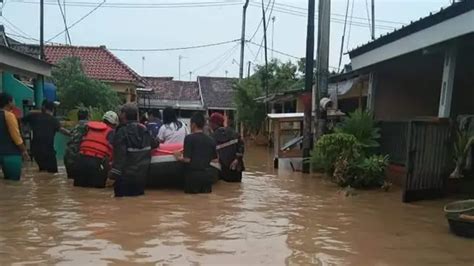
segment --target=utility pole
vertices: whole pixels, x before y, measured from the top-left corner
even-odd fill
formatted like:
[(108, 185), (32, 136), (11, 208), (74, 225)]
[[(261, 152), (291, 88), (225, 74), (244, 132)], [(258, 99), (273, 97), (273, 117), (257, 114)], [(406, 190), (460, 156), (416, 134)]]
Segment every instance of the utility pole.
[(40, 59), (43, 60), (45, 59), (44, 46), (44, 0), (40, 0)]
[(192, 81), (192, 73), (194, 72), (190, 71), (189, 74), (189, 81)]
[(249, 4), (249, 0), (246, 0), (246, 1), (243, 7), (242, 23), (241, 42), (240, 64), (239, 69), (239, 79), (243, 79), (244, 68), (244, 64), (245, 42), (245, 36), (246, 20), (246, 16), (247, 8)]
[(271, 43), (272, 47), (272, 51), (270, 52), (272, 52), (271, 56), (273, 60), (274, 56), (274, 34), (275, 24), (276, 18), (274, 15), (272, 18), (272, 45)]
[[(66, 29), (67, 27), (68, 27), (67, 24), (66, 9), (66, 0), (63, 0), (63, 9), (64, 19)], [(68, 41), (68, 31), (66, 30), (65, 33), (65, 42), (67, 45)], [(71, 46), (71, 43), (70, 44)]]
[[(314, 58), (314, 36), (315, 28), (314, 24), (315, 10), (315, 0), (308, 0), (308, 12), (307, 31), (306, 48), (305, 81), (305, 90), (307, 93), (313, 90), (313, 80)], [(304, 108), (303, 137), (303, 158), (309, 158), (312, 144), (311, 123), (312, 125), (312, 110), (310, 105), (307, 102)], [(304, 159), (303, 164), (303, 173), (310, 173), (310, 162)], [(314, 98), (314, 92), (313, 95)]]
[[(269, 95), (268, 80), (268, 76), (267, 78), (268, 72), (268, 57), (267, 38), (267, 30), (266, 17), (264, 4), (264, 0), (261, 1), (262, 11), (263, 26), (264, 34), (264, 46), (265, 66), (265, 72), (263, 76), (264, 76), (264, 86), (267, 99)], [(268, 105), (266, 109), (268, 112)]]
[(251, 77), (250, 76), (251, 68), (251, 61), (248, 61), (248, 69), (247, 78)]
[(146, 60), (145, 56), (142, 56), (142, 75), (145, 76), (145, 58)]
[(371, 26), (372, 26), (371, 32), (372, 40), (375, 40), (375, 4), (375, 0), (371, 0), (371, 18), (372, 22)]
[(181, 61), (184, 57), (181, 55), (179, 55), (178, 60), (178, 80), (181, 80)]
[(326, 124), (326, 117), (320, 109), (319, 106), (320, 99), (328, 96), (329, 63), (330, 26), (330, 0), (319, 0), (318, 34), (317, 65), (317, 93), (313, 93), (313, 110), (315, 113), (315, 140), (319, 139), (323, 135)]

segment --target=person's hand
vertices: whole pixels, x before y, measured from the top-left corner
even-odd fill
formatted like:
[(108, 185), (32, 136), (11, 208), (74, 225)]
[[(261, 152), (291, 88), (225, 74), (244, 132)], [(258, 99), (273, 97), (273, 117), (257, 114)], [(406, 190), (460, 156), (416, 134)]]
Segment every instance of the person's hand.
[(239, 162), (239, 160), (238, 159), (234, 159), (234, 160), (230, 165), (230, 169), (235, 171), (237, 169)]
[(176, 152), (173, 154), (177, 161), (181, 161), (182, 159), (182, 153), (183, 152), (180, 151)]
[(27, 151), (23, 151), (22, 154), (22, 158), (23, 156), (24, 161), (30, 161), (31, 159)]

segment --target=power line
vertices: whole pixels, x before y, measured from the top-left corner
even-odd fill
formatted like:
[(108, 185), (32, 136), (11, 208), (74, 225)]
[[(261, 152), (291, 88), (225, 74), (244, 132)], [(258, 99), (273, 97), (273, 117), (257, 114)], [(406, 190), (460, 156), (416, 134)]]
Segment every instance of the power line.
[(354, 6), (355, 0), (352, 0), (351, 11), (351, 16), (348, 18), (350, 18), (348, 34), (346, 50), (347, 52), (349, 49), (350, 41), (352, 25), (352, 17), (354, 9)]
[(344, 42), (346, 30), (346, 28), (348, 16), (350, 1), (351, 0), (347, 0), (346, 9), (346, 13), (345, 22), (343, 30), (343, 33), (341, 39), (341, 44), (339, 58), (338, 67), (338, 71), (339, 73), (340, 69), (342, 61), (343, 50), (344, 46)]
[(28, 38), (33, 38), (33, 37), (22, 30), (11, 22), (4, 16), (3, 15), (1, 16), (5, 21), (5, 22), (11, 26), (16, 32), (24, 35), (25, 36), (30, 37)]
[[(275, 1), (276, 0), (273, 0), (273, 2), (272, 6), (270, 10), (270, 13), (268, 17), (268, 21), (266, 20), (266, 17), (262, 17), (262, 21), (265, 20), (268, 22), (266, 24), (267, 25), (268, 25), (272, 14), (274, 9)], [(260, 46), (257, 52), (256, 57), (254, 60), (255, 61), (260, 53), (261, 50), (263, 46), (264, 39), (265, 39), (266, 30), (265, 28), (264, 36), (263, 36), (261, 41)], [(266, 11), (265, 9), (265, 13), (266, 15)]]
[(215, 68), (214, 68), (209, 72), (205, 75), (209, 76), (210, 75), (222, 67), (227, 61), (234, 53), (237, 49), (236, 48), (240, 45), (235, 45), (231, 51), (217, 64)]
[[(303, 18), (307, 18), (307, 14), (303, 12), (287, 9), (279, 7), (275, 7), (274, 10), (275, 11), (280, 13), (287, 14), (300, 17)], [(361, 27), (370, 27), (371, 26), (365, 23), (356, 21), (352, 21), (351, 25)], [(396, 28), (392, 26), (381, 25), (377, 25), (376, 28), (386, 30), (393, 30)], [(344, 20), (336, 18), (331, 18), (331, 21), (335, 23), (343, 24)], [(250, 6), (254, 7), (259, 8), (259, 6), (254, 4), (250, 4)]]
[[(198, 67), (191, 71), (189, 72), (195, 73), (199, 70), (208, 66), (224, 57), (224, 56), (232, 50), (235, 49), (235, 46), (233, 46), (229, 49), (228, 49), (221, 54), (214, 58), (210, 61)], [(237, 43), (236, 45), (238, 45)]]
[[(256, 29), (252, 35), (249, 39), (249, 40), (253, 40), (254, 36), (255, 37), (263, 23), (263, 17), (259, 22), (259, 23)], [(272, 1), (273, 0), (269, 0), (267, 4), (265, 12), (267, 12), (268, 9)], [(275, 2), (274, 0), (273, 3)]]
[(169, 51), (186, 50), (202, 48), (217, 46), (240, 41), (240, 39), (236, 39), (232, 40), (215, 43), (206, 44), (190, 46), (182, 47), (162, 48), (110, 48), (109, 50), (113, 51), (134, 52), (158, 52)]
[(82, 21), (98, 9), (104, 4), (105, 4), (106, 0), (103, 0), (101, 3), (87, 13), (79, 19), (69, 26), (65, 28), (66, 29), (62, 31), (57, 34), (48, 40), (46, 41), (49, 42), (53, 40), (76, 25)]
[(366, 5), (366, 9), (367, 19), (369, 27), (369, 31), (371, 32), (371, 36), (372, 34), (371, 27), (372, 29), (372, 27), (370, 19), (369, 11), (368, 0), (365, 0)]
[[(159, 8), (178, 8), (201, 7), (214, 7), (229, 6), (240, 5), (240, 1), (234, 0), (236, 1), (218, 1), (198, 2), (164, 3), (134, 3), (130, 2), (126, 3), (108, 3), (104, 5), (104, 8), (130, 8), (128, 9), (136, 8), (140, 9)], [(99, 2), (69, 2), (65, 5), (73, 7), (92, 7), (96, 6)], [(31, 4), (38, 4), (40, 3), (35, 1), (19, 0), (11, 0), (16, 3)], [(45, 1), (45, 5), (55, 5), (54, 1)]]
[(62, 0), (57, 0), (58, 6), (60, 10), (61, 14), (61, 15), (63, 19), (65, 30), (67, 36), (68, 42), (69, 40), (69, 45), (73, 44), (72, 43), (70, 35), (68, 28), (66, 19), (65, 14), (61, 6), (61, 2), (60, 1)]
[[(305, 12), (306, 13), (308, 11), (307, 8), (302, 7), (298, 6), (281, 3), (276, 3), (277, 6), (294, 9), (300, 10)], [(392, 24), (403, 25), (407, 24), (399, 21), (386, 20), (382, 20), (378, 19), (377, 22)], [(350, 19), (366, 20), (366, 18), (354, 16), (351, 15)], [(331, 14), (332, 16), (337, 16), (343, 18), (346, 16), (344, 14), (332, 13)]]
[[(272, 51), (278, 54), (286, 56), (294, 59), (298, 59), (298, 60), (302, 58), (300, 57), (298, 57), (281, 51), (274, 49), (268, 48), (268, 50)], [(247, 42), (256, 46), (262, 46), (260, 45), (259, 44), (252, 41), (247, 41)], [(331, 69), (337, 70), (337, 67), (333, 66), (329, 66), (329, 68), (333, 68)]]

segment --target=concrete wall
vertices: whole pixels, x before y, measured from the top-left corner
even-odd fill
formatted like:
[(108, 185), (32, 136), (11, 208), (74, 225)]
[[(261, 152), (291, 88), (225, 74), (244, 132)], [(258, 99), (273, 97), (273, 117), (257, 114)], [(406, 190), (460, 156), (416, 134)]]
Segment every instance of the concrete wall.
[(451, 117), (455, 118), (457, 115), (466, 114), (474, 114), (474, 37), (470, 44), (460, 49), (458, 56), (456, 68), (453, 92), (453, 102), (451, 112)]
[(135, 102), (136, 100), (136, 86), (135, 84), (127, 83), (106, 83), (109, 85), (118, 93), (126, 99), (126, 102)]
[(402, 120), (423, 116), (437, 116), (438, 112), (440, 92), (442, 77), (442, 65), (443, 59), (442, 54), (424, 55), (421, 52), (416, 54), (388, 62), (384, 65), (376, 67), (377, 79), (375, 98), (375, 116), (377, 120), (393, 121)]

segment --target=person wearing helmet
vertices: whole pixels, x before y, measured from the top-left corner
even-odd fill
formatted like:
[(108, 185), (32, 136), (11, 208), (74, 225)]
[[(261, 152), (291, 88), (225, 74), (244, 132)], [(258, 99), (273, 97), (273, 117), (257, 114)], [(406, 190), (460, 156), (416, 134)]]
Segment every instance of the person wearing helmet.
[(112, 143), (114, 136), (114, 130), (119, 122), (118, 116), (114, 111), (109, 111), (105, 113), (101, 122), (91, 121), (87, 123), (87, 132), (82, 139), (79, 149), (78, 171), (76, 176), (74, 176), (74, 186), (84, 187), (103, 188), (105, 187), (110, 167), (110, 162), (112, 161), (113, 149)]

